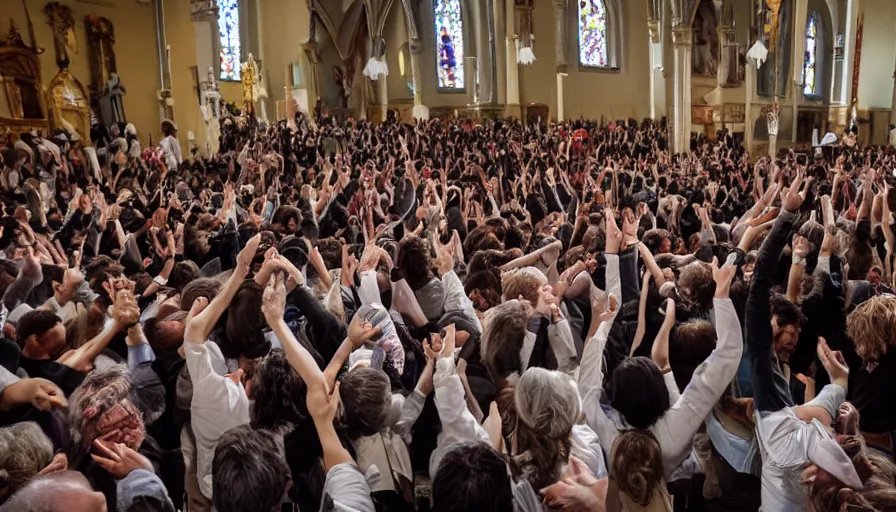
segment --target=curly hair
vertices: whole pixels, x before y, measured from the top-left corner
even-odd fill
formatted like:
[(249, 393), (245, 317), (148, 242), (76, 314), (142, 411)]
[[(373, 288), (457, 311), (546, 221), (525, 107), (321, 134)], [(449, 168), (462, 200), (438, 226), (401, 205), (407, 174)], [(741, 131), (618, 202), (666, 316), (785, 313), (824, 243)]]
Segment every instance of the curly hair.
[(614, 442), (611, 450), (610, 473), (617, 483), (619, 490), (640, 506), (648, 506), (658, 488), (665, 487), (662, 452), (658, 441), (652, 433), (646, 430), (628, 430), (620, 433)]
[(896, 343), (892, 335), (896, 330), (896, 297), (875, 297), (863, 303), (847, 316), (847, 334), (854, 344), (856, 352), (866, 364), (879, 361), (887, 352), (889, 345)]
[(432, 277), (432, 253), (430, 245), (426, 239), (415, 236), (409, 236), (402, 240), (400, 244), (396, 266), (404, 271), (409, 286), (414, 290), (418, 290), (427, 284)]

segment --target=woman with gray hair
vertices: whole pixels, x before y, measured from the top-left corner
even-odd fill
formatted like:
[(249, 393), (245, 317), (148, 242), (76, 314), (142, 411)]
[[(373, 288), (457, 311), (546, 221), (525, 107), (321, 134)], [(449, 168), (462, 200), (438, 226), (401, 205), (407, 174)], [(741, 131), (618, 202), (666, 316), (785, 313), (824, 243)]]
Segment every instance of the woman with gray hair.
[(535, 489), (541, 489), (561, 480), (572, 455), (581, 460), (598, 479), (604, 479), (607, 475), (603, 452), (597, 436), (591, 428), (581, 423), (583, 418), (580, 397), (572, 379), (563, 373), (539, 368), (531, 368), (523, 374), (516, 385), (514, 402), (516, 422), (512, 437), (512, 455), (523, 475)]
[(54, 460), (53, 447), (50, 440), (36, 423), (32, 422), (15, 423), (8, 427), (0, 428), (0, 504), (36, 476)]

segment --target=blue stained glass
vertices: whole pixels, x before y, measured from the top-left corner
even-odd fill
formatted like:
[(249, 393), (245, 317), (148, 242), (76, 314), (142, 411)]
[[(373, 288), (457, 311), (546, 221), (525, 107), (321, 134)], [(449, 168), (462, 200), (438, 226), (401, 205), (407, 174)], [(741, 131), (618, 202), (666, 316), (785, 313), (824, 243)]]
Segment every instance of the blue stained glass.
[(816, 20), (817, 14), (813, 13), (808, 22), (806, 30), (806, 47), (803, 71), (803, 81), (804, 87), (803, 91), (804, 95), (813, 95), (817, 94), (817, 22)]
[(607, 26), (606, 7), (603, 0), (578, 0), (579, 61), (581, 65), (591, 67), (609, 67), (607, 44)]
[(240, 81), (240, 65), (241, 51), (239, 11), (238, 0), (218, 0), (219, 13), (218, 18), (218, 24), (220, 40), (220, 80)]
[(464, 55), (463, 24), (460, 0), (434, 0), (434, 20), (438, 69), (438, 88), (453, 89), (464, 89)]

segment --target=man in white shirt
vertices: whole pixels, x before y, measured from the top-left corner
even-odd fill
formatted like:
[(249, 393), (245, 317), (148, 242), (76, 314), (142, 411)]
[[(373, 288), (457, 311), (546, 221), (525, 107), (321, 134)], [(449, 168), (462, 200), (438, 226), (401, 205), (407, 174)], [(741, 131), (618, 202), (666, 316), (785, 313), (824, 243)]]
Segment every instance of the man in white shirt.
[(165, 163), (169, 170), (175, 170), (181, 164), (183, 160), (181, 148), (177, 138), (177, 133), (178, 129), (176, 124), (172, 121), (167, 119), (162, 122), (162, 130), (165, 136), (160, 142), (160, 147), (164, 150), (165, 158)]

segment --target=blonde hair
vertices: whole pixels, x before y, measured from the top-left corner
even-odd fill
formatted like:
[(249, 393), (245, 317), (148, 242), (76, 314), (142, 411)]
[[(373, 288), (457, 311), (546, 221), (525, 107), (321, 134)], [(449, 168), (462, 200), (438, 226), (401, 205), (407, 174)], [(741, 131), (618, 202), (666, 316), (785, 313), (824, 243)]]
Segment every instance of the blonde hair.
[(546, 276), (539, 270), (534, 267), (524, 267), (506, 272), (501, 277), (501, 285), (505, 299), (516, 299), (521, 297), (534, 305), (538, 302), (540, 288), (548, 283)]
[(875, 297), (858, 306), (847, 318), (847, 334), (854, 343), (856, 352), (866, 363), (879, 361), (887, 352), (888, 346), (894, 343), (891, 333), (896, 332), (896, 297)]

